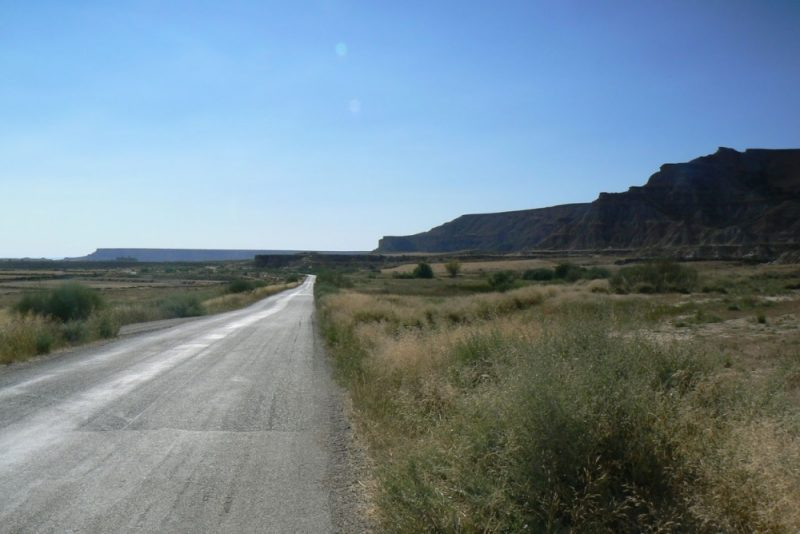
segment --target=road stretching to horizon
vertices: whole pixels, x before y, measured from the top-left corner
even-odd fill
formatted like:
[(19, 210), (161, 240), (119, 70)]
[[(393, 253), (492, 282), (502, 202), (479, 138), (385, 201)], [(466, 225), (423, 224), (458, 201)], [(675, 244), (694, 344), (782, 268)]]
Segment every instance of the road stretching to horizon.
[(172, 327), (0, 370), (0, 532), (330, 532), (340, 530), (351, 512), (345, 496), (348, 476), (343, 442), (348, 427), (341, 411), (341, 401), (314, 333), (313, 276), (298, 287), (261, 301), (245, 309), (196, 320)]

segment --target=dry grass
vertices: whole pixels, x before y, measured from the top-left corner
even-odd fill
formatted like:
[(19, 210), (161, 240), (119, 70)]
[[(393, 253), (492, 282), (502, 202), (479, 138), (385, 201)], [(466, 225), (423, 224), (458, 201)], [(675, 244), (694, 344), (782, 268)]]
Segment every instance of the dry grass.
[(299, 281), (294, 283), (278, 284), (261, 287), (249, 292), (223, 295), (206, 300), (202, 303), (207, 312), (213, 314), (240, 308), (244, 307), (257, 301), (285, 290), (299, 286)]
[[(337, 362), (338, 374), (352, 392), (358, 429), (369, 445), (376, 476), (376, 499), (383, 530), (393, 532), (450, 531), (476, 532), (543, 531), (734, 531), (795, 532), (800, 528), (800, 339), (794, 313), (799, 305), (793, 298), (747, 300), (748, 309), (732, 310), (731, 295), (612, 295), (605, 280), (564, 285), (526, 287), (505, 293), (448, 296), (417, 294), (405, 282), (432, 286), (436, 281), (410, 281), (382, 286), (384, 293), (360, 291), (377, 284), (367, 279), (354, 289), (325, 295), (319, 302), (325, 335)], [(738, 282), (772, 295), (774, 275), (733, 266), (717, 278), (736, 291)], [(687, 327), (675, 327), (675, 319), (687, 314), (701, 318)], [(727, 314), (722, 321), (705, 322), (714, 313)], [(754, 310), (767, 315), (766, 324), (755, 320)], [(391, 287), (407, 294), (385, 293)]]
[(29, 358), (38, 354), (44, 354), (63, 343), (60, 326), (53, 322), (42, 317), (32, 316), (8, 318), (5, 323), (0, 326), (0, 365)]

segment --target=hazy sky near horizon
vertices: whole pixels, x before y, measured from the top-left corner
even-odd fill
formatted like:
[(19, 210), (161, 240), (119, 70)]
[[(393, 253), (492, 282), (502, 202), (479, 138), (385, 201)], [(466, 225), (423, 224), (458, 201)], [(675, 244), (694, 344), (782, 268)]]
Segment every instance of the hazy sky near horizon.
[(241, 248), (344, 250), (372, 250), (381, 236), (420, 232), (466, 213), (504, 211), (594, 200), (600, 191), (621, 191), (642, 183), (665, 162), (685, 161), (727, 146), (738, 149), (800, 147), (800, 2), (792, 0), (614, 1), (385, 2), (147, 1), (116, 2), (0, 0), (0, 257), (80, 256), (100, 247)]

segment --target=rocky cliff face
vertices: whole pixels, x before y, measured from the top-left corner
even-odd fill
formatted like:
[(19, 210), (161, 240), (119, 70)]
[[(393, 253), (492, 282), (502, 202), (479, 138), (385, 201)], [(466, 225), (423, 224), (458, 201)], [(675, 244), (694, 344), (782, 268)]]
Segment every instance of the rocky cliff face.
[(800, 247), (800, 149), (782, 150), (751, 149), (741, 152), (721, 147), (716, 153), (681, 164), (666, 164), (641, 187), (632, 187), (625, 193), (601, 193), (598, 199), (589, 204), (574, 204), (513, 212), (463, 216), (430, 231), (407, 237), (383, 237), (377, 249), (382, 252), (452, 252), (462, 250), (505, 252), (545, 250), (585, 250), (632, 249), (699, 257), (775, 256)]

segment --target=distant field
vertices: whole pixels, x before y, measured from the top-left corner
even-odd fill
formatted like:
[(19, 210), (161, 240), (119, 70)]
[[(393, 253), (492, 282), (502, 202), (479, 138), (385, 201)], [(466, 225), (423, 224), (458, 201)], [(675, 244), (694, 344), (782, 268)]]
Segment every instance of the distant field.
[[(99, 338), (113, 337), (121, 326), (133, 323), (221, 312), (243, 306), (291, 286), (298, 275), (255, 268), (251, 261), (207, 264), (183, 264), (98, 265), (91, 269), (68, 262), (59, 262), (54, 266), (47, 264), (24, 269), (15, 262), (13, 268), (4, 269), (0, 261), (0, 364), (51, 351), (61, 346), (78, 344)], [(48, 295), (64, 285), (76, 283), (98, 294), (102, 305), (93, 310), (90, 316), (74, 320), (57, 320), (44, 314), (24, 315), (11, 311), (22, 299), (37, 295)]]
[[(396, 276), (413, 270), (414, 264), (382, 272), (321, 273), (317, 287), (321, 324), (340, 379), (352, 393), (358, 434), (367, 443), (374, 468), (370, 484), (382, 532), (462, 531), (467, 532), (617, 532), (621, 531), (796, 532), (800, 529), (800, 471), (800, 428), (800, 266), (713, 262), (675, 264), (621, 265), (595, 257), (569, 260), (585, 269), (558, 266), (559, 261), (518, 260), (463, 263), (458, 277), (446, 277), (443, 265), (434, 265), (434, 279), (410, 279)], [(522, 277), (533, 268), (562, 273), (563, 277), (540, 281)]]

